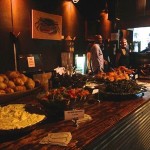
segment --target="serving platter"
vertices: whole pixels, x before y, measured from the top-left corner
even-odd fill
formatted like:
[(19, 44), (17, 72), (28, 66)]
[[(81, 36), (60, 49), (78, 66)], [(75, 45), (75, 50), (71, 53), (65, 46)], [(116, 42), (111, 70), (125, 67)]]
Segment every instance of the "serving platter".
[(141, 90), (131, 93), (118, 93), (108, 92), (104, 90), (101, 90), (100, 92), (100, 96), (102, 100), (110, 100), (116, 101), (120, 100), (118, 101), (125, 100), (136, 99), (136, 98), (144, 96), (144, 93), (147, 91), (146, 88), (141, 88)]
[(26, 96), (34, 93), (41, 90), (42, 88), (43, 87), (39, 84), (33, 89), (24, 91), (11, 93), (12, 94), (1, 94), (0, 97), (0, 104), (5, 104), (9, 102), (11, 102), (15, 100), (24, 96)]
[[(28, 112), (29, 113), (35, 115), (33, 114), (39, 115), (43, 115), (42, 119), (41, 119), (35, 123), (36, 122), (30, 123), (28, 123), (30, 124), (24, 127), (20, 126), (22, 127), (11, 129), (7, 129), (9, 130), (4, 129), (0, 129), (0, 142), (13, 139), (17, 138), (28, 133), (32, 131), (45, 121), (47, 117), (46, 118), (45, 111), (43, 109), (36, 105), (26, 104), (9, 104), (12, 105), (23, 105), (25, 109), (24, 111)], [(6, 105), (2, 107), (8, 106), (9, 105)]]

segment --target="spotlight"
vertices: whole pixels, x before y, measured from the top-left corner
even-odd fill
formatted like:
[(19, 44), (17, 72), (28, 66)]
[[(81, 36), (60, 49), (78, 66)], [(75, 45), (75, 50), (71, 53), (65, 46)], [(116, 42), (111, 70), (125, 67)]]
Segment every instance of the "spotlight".
[(73, 3), (78, 3), (80, 1), (78, 0), (72, 0)]

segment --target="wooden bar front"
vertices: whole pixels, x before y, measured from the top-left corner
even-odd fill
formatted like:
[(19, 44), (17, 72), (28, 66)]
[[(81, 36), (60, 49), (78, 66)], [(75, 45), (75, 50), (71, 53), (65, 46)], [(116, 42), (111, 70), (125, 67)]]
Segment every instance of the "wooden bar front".
[[(144, 96), (136, 99), (115, 101), (106, 101), (97, 102), (86, 107), (85, 109), (85, 113), (91, 115), (92, 121), (80, 124), (78, 128), (74, 127), (71, 121), (64, 121), (53, 122), (49, 121), (40, 125), (36, 129), (31, 132), (20, 137), (16, 138), (15, 137), (10, 140), (6, 141), (0, 141), (0, 150), (10, 150), (14, 149), (27, 150), (73, 150), (81, 149), (90, 150), (114, 150), (118, 149), (122, 150), (126, 150), (130, 147), (131, 149), (142, 150), (148, 150), (150, 147), (150, 143), (149, 145), (150, 138), (149, 134), (150, 130), (149, 126), (150, 122), (150, 93), (149, 91), (144, 94)], [(63, 131), (67, 132), (71, 132), (72, 136), (72, 143), (67, 147), (58, 146), (50, 145), (42, 145), (38, 142), (50, 132), (63, 132)], [(37, 102), (34, 95), (25, 97), (14, 102), (24, 103), (28, 103), (32, 104)]]

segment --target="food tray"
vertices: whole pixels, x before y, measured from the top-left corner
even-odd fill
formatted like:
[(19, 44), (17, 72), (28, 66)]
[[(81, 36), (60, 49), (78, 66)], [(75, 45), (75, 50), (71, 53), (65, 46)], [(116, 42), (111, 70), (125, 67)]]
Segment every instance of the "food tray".
[(47, 117), (46, 118), (45, 111), (43, 109), (38, 106), (29, 104), (26, 104), (25, 106), (25, 110), (30, 113), (32, 113), (30, 114), (34, 113), (42, 115), (45, 115), (44, 119), (40, 121), (35, 124), (32, 125), (31, 123), (29, 126), (22, 128), (18, 129), (4, 130), (0, 130), (0, 142), (5, 141), (6, 141), (17, 138), (23, 135), (25, 135), (30, 132), (36, 128), (45, 121)]
[(135, 93), (117, 93), (102, 91), (100, 91), (100, 96), (102, 100), (106, 100), (119, 101), (123, 100), (138, 99), (136, 98), (144, 96), (144, 92), (148, 91), (145, 89), (141, 89), (141, 90)]
[(39, 85), (37, 86), (33, 89), (21, 92), (17, 92), (9, 94), (1, 94), (0, 97), (0, 104), (5, 104), (9, 102), (11, 102), (15, 100), (24, 96), (26, 96), (34, 93), (41, 90), (43, 88), (41, 87), (43, 86)]

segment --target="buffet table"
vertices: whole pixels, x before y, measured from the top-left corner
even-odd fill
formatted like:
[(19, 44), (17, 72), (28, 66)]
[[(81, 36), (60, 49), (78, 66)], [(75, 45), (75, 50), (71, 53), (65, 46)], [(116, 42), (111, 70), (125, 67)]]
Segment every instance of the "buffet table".
[[(115, 149), (122, 150), (132, 149), (135, 150), (146, 150), (150, 149), (150, 143), (149, 145), (150, 138), (149, 134), (150, 128), (149, 129), (150, 119), (150, 91), (145, 92), (143, 97), (140, 97), (136, 99), (124, 100), (114, 101), (116, 100), (103, 100), (99, 102), (96, 102), (85, 107), (85, 113), (92, 117), (91, 121), (79, 124), (79, 127), (74, 127), (72, 121), (66, 121), (62, 120), (62, 121), (53, 122), (49, 120), (43, 123), (31, 132), (25, 134), (18, 137), (13, 136), (8, 140), (0, 142), (0, 149), (9, 150), (15, 149), (26, 150), (75, 150), (79, 149), (92, 150), (117, 150)], [(72, 139), (70, 143), (67, 147), (50, 145), (51, 144), (39, 144), (40, 140), (44, 137), (51, 132), (71, 132), (72, 136)], [(35, 95), (32, 95), (16, 100), (15, 103), (21, 103), (38, 104), (37, 99), (36, 101)]]

